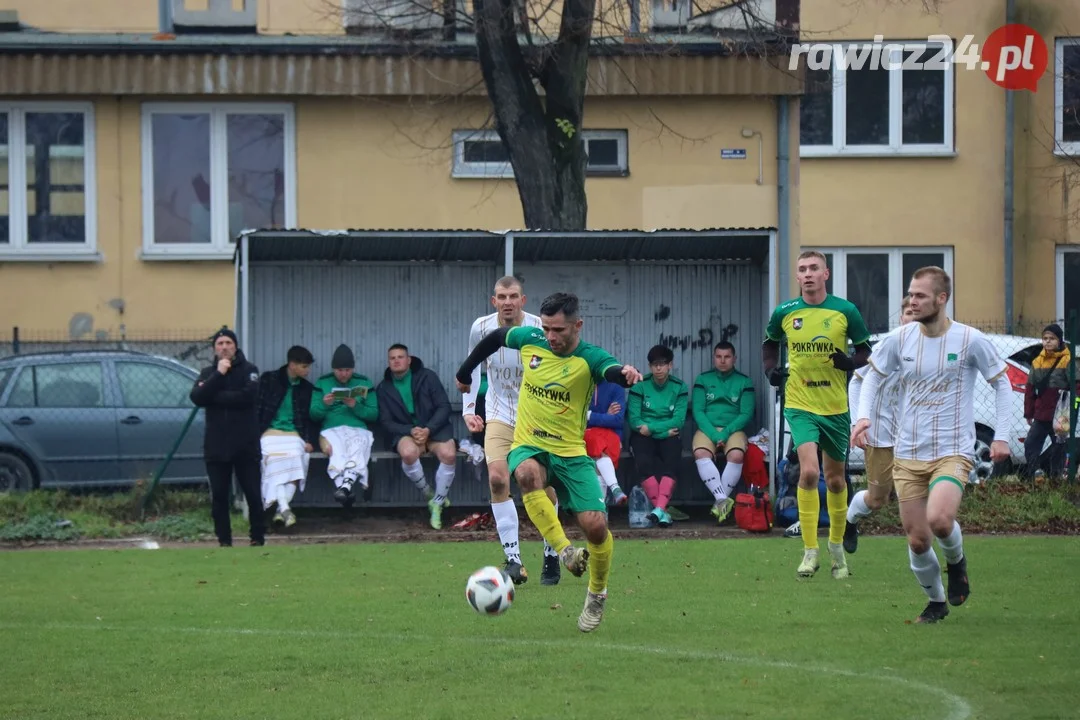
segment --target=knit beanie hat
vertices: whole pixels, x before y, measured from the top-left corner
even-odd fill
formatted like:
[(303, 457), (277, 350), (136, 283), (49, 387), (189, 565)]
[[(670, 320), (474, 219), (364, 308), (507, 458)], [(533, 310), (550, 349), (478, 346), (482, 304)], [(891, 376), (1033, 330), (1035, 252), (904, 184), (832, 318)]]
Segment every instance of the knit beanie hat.
[(229, 337), (234, 343), (238, 345), (238, 340), (236, 334), (231, 330), (225, 327), (223, 327), (215, 333), (211, 340), (212, 344), (216, 343), (216, 340), (221, 337)]
[(353, 353), (349, 347), (344, 344), (340, 344), (336, 349), (332, 357), (331, 365), (332, 369), (350, 369), (355, 368), (355, 362)]
[(1043, 329), (1043, 333), (1050, 332), (1054, 334), (1058, 339), (1059, 343), (1063, 343), (1063, 331), (1060, 325), (1053, 323), (1048, 325)]

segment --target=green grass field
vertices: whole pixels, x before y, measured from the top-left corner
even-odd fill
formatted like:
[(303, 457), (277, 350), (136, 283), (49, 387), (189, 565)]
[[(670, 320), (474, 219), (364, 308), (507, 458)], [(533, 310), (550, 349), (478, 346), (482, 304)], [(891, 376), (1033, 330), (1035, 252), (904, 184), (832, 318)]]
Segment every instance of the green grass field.
[(965, 538), (973, 596), (938, 626), (911, 625), (926, 600), (910, 571), (903, 538), (865, 536), (851, 562), (854, 577), (837, 583), (824, 571), (810, 581), (794, 577), (802, 543), (791, 539), (617, 541), (606, 619), (596, 632), (584, 636), (575, 627), (587, 585), (565, 572), (557, 588), (539, 585), (539, 543), (526, 543), (525, 558), (533, 576), (507, 614), (493, 619), (475, 614), (463, 598), (468, 573), (501, 558), (495, 543), (374, 544), (162, 549), (24, 551), (0, 553), (0, 674), (3, 690), (0, 717), (21, 720), (163, 718), (636, 718), (932, 718), (1075, 718), (1080, 650), (1080, 537), (976, 537)]

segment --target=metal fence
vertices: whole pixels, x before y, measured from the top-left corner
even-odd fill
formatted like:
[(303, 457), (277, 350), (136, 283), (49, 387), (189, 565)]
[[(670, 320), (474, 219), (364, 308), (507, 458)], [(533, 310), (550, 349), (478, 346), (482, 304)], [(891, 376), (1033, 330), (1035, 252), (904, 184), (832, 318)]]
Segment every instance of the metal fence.
[[(11, 462), (12, 453), (0, 450), (0, 488), (19, 485), (18, 474), (30, 465), (57, 485), (74, 486), (124, 485), (151, 479), (172, 447), (194, 409), (188, 396), (199, 369), (212, 363), (211, 330), (72, 339), (53, 334), (16, 329), (0, 339), (0, 444), (13, 444), (35, 454), (21, 467)], [(1048, 322), (1024, 322), (1007, 329), (1003, 323), (968, 322), (986, 333), (1007, 365), (1013, 400), (1008, 432), (1014, 461), (997, 467), (998, 474), (1019, 470), (1024, 461), (1024, 444), (1031, 428), (1024, 416), (1024, 397), (1032, 362), (1041, 350), (1041, 335)], [(203, 413), (198, 414), (160, 481), (167, 483), (205, 482), (205, 472), (202, 460)], [(975, 397), (975, 414), (985, 474), (990, 475), (989, 446), (996, 421), (994, 395), (989, 385), (979, 385)], [(1065, 444), (1054, 444), (1052, 438), (1046, 441), (1042, 461), (1046, 470), (1060, 472), (1065, 461)], [(278, 358), (249, 358), (263, 370), (279, 367)], [(691, 485), (700, 484), (690, 468), (682, 485), (688, 493)], [(861, 471), (862, 454), (852, 452), (851, 470)], [(382, 368), (358, 368), (376, 379)], [(753, 375), (756, 368), (744, 368)]]

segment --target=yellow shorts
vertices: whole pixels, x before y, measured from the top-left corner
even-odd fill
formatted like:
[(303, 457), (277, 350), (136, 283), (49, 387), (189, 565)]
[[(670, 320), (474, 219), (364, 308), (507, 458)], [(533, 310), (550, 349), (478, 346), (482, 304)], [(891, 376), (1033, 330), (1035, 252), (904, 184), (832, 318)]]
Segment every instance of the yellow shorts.
[(486, 422), (484, 441), (484, 451), (488, 465), (495, 461), (507, 461), (513, 441), (514, 431), (513, 427), (498, 421)]
[[(748, 444), (748, 439), (746, 434), (740, 430), (731, 434), (724, 445), (724, 454), (736, 450), (741, 450), (745, 452)], [(707, 450), (715, 456), (716, 450), (716, 446), (703, 431), (697, 430), (693, 437), (693, 450), (701, 449)], [(718, 431), (722, 428), (716, 428)]]
[(892, 447), (884, 448), (867, 446), (865, 450), (865, 471), (868, 484), (882, 489), (886, 494), (893, 489), (894, 463), (893, 451)]
[(949, 456), (932, 461), (922, 461), (894, 459), (893, 479), (898, 498), (900, 502), (928, 497), (930, 485), (939, 480), (954, 482), (962, 489), (968, 482), (970, 473), (973, 467), (972, 462), (963, 456)]

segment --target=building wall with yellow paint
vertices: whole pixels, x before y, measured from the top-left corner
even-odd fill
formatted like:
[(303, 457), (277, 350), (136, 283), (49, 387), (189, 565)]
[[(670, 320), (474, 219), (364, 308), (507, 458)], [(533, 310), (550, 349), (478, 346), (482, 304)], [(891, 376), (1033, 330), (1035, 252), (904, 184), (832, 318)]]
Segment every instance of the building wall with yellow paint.
[[(802, 157), (801, 237), (804, 246), (951, 246), (954, 250), (954, 311), (960, 319), (1003, 322), (1005, 318), (1004, 234), (1006, 91), (992, 82), (982, 70), (955, 67), (955, 156), (936, 157)], [(1018, 22), (1027, 23), (1041, 34), (1048, 46), (1050, 63), (1035, 92), (1017, 90), (1015, 125), (1014, 319), (1037, 322), (1056, 317), (1054, 270), (1056, 245), (1080, 242), (1079, 159), (1054, 156), (1055, 63), (1055, 38), (1080, 33), (1080, 5), (1070, 0), (1021, 1)], [(844, 4), (833, 0), (802, 0), (802, 24), (804, 41), (869, 41), (878, 33), (887, 40), (925, 40), (930, 34), (946, 34), (958, 41), (969, 33), (980, 46), (994, 29), (1006, 23), (1005, 4), (973, 0), (949, 0), (928, 13), (921, 3), (893, 3), (880, 0)]]

